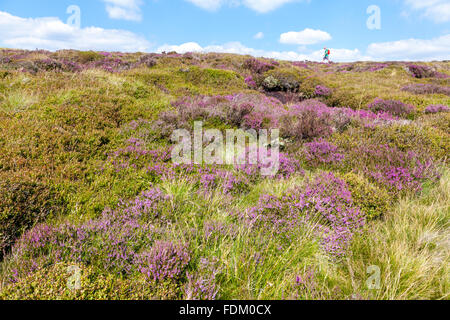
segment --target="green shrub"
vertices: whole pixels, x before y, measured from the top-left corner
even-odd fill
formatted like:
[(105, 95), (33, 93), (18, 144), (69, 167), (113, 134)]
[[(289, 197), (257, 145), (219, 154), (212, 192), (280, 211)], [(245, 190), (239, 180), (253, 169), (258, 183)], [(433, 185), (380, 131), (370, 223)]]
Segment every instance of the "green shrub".
[(312, 98), (316, 96), (315, 92), (318, 85), (323, 85), (323, 84), (318, 78), (314, 77), (308, 77), (304, 79), (300, 85), (299, 90), (299, 92), (301, 92), (305, 98)]
[[(61, 263), (49, 267), (40, 269), (34, 273), (16, 283), (5, 287), (0, 293), (0, 300), (110, 300), (114, 299), (123, 300), (136, 300), (151, 299), (157, 296), (157, 290), (153, 288), (144, 280), (125, 280), (112, 274), (104, 275), (95, 273), (92, 267), (88, 267), (76, 264)], [(173, 295), (161, 294), (160, 292), (159, 296), (168, 296), (173, 298)], [(80, 280), (76, 280), (78, 274)], [(165, 292), (171, 292), (167, 288)]]
[(302, 76), (294, 69), (282, 68), (280, 69), (270, 70), (264, 74), (263, 80), (261, 84), (265, 90), (270, 91), (283, 91), (298, 92), (299, 88), (302, 81)]
[(373, 100), (372, 98), (367, 96), (362, 93), (357, 93), (336, 89), (338, 90), (334, 90), (332, 96), (328, 97), (327, 100), (328, 105), (332, 107), (348, 107), (354, 109), (363, 109), (367, 104)]
[(436, 128), (422, 126), (414, 124), (407, 125), (395, 124), (393, 125), (377, 127), (374, 133), (374, 137), (376, 140), (396, 147), (403, 151), (409, 151), (424, 152), (436, 159), (441, 159), (447, 156), (450, 152), (450, 136), (443, 131)]
[(83, 63), (87, 63), (95, 61), (100, 60), (104, 57), (103, 56), (96, 52), (92, 51), (80, 51), (82, 52), (78, 52), (78, 62)]
[(369, 180), (363, 176), (352, 172), (342, 175), (342, 177), (346, 182), (352, 195), (355, 205), (359, 207), (366, 215), (369, 220), (381, 217), (388, 211), (393, 201), (393, 200), (387, 191), (369, 182)]
[(450, 113), (441, 113), (437, 114), (427, 114), (418, 119), (418, 122), (422, 124), (423, 126), (440, 130), (443, 132), (450, 132)]
[(15, 241), (23, 232), (37, 223), (43, 221), (48, 217), (58, 213), (63, 213), (66, 209), (66, 203), (58, 194), (54, 188), (40, 183), (32, 182), (2, 181), (0, 184), (0, 261)]

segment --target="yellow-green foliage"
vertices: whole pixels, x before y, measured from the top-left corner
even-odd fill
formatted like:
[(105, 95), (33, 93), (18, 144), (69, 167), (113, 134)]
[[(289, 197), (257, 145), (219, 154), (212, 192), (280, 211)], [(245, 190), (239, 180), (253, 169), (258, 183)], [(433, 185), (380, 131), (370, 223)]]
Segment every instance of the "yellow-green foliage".
[(82, 63), (92, 62), (93, 61), (99, 60), (103, 57), (98, 53), (93, 51), (83, 51), (78, 53), (78, 61)]
[(419, 124), (420, 123), (427, 127), (435, 128), (440, 130), (441, 132), (446, 133), (450, 133), (450, 112), (445, 113), (431, 114), (424, 115), (417, 120)]
[(9, 177), (3, 181), (0, 181), (0, 259), (2, 259), (4, 252), (8, 252), (10, 247), (23, 231), (46, 219), (56, 215), (61, 215), (65, 214), (65, 202), (61, 195), (55, 187), (42, 184), (30, 181), (25, 181), (24, 177), (15, 178)]
[(348, 151), (354, 149), (358, 146), (373, 144), (386, 144), (392, 147), (395, 147), (403, 151), (414, 151), (424, 153), (436, 159), (443, 159), (449, 154), (450, 142), (450, 137), (448, 133), (433, 127), (419, 125), (415, 123), (400, 123), (388, 124), (371, 128), (358, 127), (353, 127), (342, 133), (335, 133), (332, 137), (332, 142)]
[(319, 85), (322, 85), (322, 81), (317, 77), (307, 77), (302, 80), (302, 81), (300, 85), (299, 92), (306, 98), (311, 98), (315, 96), (316, 87)]
[(356, 109), (366, 109), (368, 104), (372, 102), (375, 98), (380, 98), (390, 100), (399, 100), (405, 103), (412, 104), (417, 107), (419, 111), (423, 111), (429, 104), (449, 104), (449, 100), (447, 96), (443, 95), (430, 94), (424, 95), (417, 95), (400, 90), (405, 86), (413, 82), (423, 82), (423, 80), (418, 81), (413, 78), (400, 66), (392, 66), (382, 70), (371, 72), (353, 72), (341, 73), (343, 72), (321, 74), (321, 78), (327, 86), (333, 89), (333, 96), (329, 99), (329, 103), (333, 106), (350, 107)]
[(346, 182), (352, 194), (353, 201), (365, 214), (369, 220), (381, 217), (387, 213), (394, 202), (388, 192), (377, 186), (371, 183), (362, 175), (350, 172), (341, 176)]
[[(60, 263), (44, 269), (41, 269), (16, 283), (12, 284), (0, 291), (0, 300), (110, 300), (114, 299), (119, 300), (150, 300), (157, 297), (154, 289), (144, 280), (125, 280), (110, 274), (104, 275), (96, 274), (92, 267), (88, 267), (78, 264)], [(169, 295), (166, 298), (174, 297)]]
[(441, 159), (449, 155), (450, 151), (450, 136), (448, 131), (443, 131), (436, 128), (421, 126), (414, 123), (408, 124), (410, 125), (396, 124), (383, 127), (377, 127), (374, 132), (373, 139), (396, 147), (403, 151), (412, 150), (422, 151), (425, 152), (436, 159)]
[(162, 89), (177, 97), (188, 95), (200, 94), (207, 95), (214, 95), (231, 93), (235, 93), (246, 89), (247, 87), (242, 77), (233, 71), (201, 68), (195, 66), (171, 68), (157, 66), (151, 69), (143, 69), (131, 70), (125, 74), (134, 80), (139, 79), (147, 85), (152, 85)]

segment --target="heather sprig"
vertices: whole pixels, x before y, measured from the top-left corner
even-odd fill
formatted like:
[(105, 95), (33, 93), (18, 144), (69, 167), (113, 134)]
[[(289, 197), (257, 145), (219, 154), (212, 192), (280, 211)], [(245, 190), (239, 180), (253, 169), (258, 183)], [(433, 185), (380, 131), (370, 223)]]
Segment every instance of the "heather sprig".
[(425, 109), (425, 113), (430, 114), (445, 112), (449, 112), (450, 110), (450, 109), (448, 106), (444, 105), (430, 105)]

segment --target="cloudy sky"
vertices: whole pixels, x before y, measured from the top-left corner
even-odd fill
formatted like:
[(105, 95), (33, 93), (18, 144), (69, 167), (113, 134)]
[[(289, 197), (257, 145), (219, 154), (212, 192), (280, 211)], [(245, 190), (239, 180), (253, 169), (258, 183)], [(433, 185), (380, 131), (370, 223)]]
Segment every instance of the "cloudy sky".
[(69, 48), (84, 50), (136, 51), (151, 52), (176, 51), (181, 53), (192, 51), (241, 53), (290, 60), (320, 60), (325, 46), (331, 48), (333, 61), (375, 60), (437, 60), (450, 59), (450, 0), (229, 0), (0, 0), (0, 47), (55, 50)]

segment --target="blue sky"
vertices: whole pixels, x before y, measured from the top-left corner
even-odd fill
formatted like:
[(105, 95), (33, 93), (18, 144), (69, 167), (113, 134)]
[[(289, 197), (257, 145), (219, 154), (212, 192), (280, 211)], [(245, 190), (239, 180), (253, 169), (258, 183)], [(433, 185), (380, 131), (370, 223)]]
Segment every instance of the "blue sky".
[[(450, 0), (232, 0), (11, 0), (0, 0), (0, 47), (9, 47), (31, 49), (39, 48), (53, 50), (68, 48), (79, 49), (158, 52), (165, 51), (213, 51), (239, 53), (293, 60), (320, 60), (324, 45), (332, 49), (332, 60), (339, 61), (370, 60), (435, 60), (450, 59)], [(381, 29), (368, 29), (367, 20), (377, 11), (367, 14), (367, 8), (374, 5), (379, 8)], [(67, 7), (74, 5), (80, 8), (80, 28), (66, 21), (72, 15), (67, 13)]]

